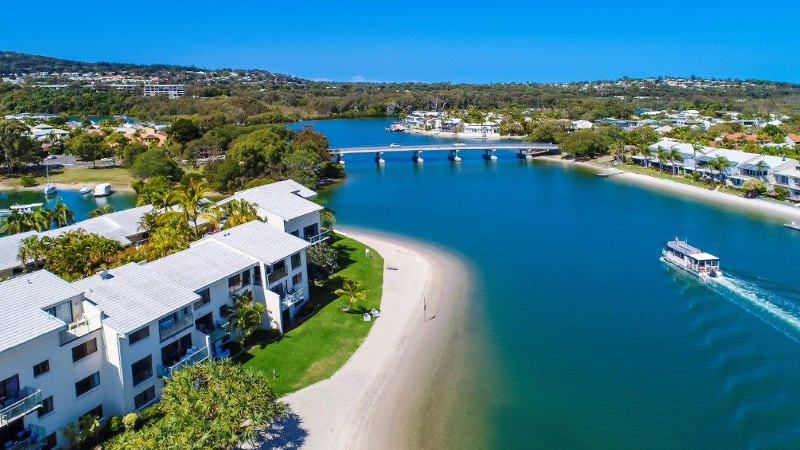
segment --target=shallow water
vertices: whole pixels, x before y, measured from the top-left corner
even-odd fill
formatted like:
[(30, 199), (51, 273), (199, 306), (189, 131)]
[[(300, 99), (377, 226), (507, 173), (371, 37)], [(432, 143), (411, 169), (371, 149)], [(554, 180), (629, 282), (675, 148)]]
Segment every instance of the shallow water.
[[(347, 157), (348, 180), (327, 194), (341, 224), (385, 230), (432, 242), (463, 256), (473, 271), (475, 290), (470, 310), (472, 331), (483, 339), (477, 363), (457, 370), (473, 370), (480, 386), (465, 382), (456, 411), (449, 412), (447, 434), (423, 438), (430, 446), (516, 448), (800, 448), (800, 357), (800, 298), (796, 256), (800, 255), (800, 233), (781, 227), (780, 222), (600, 178), (585, 170), (542, 161), (520, 162), (513, 153), (498, 152), (499, 162), (484, 162), (478, 152), (462, 152), (462, 163), (449, 163), (444, 153), (429, 152), (422, 167), (412, 165), (409, 154), (385, 154), (386, 168), (377, 168), (370, 155)], [(675, 236), (688, 237), (690, 242), (721, 257), (722, 267), (733, 278), (723, 283), (704, 283), (669, 268), (659, 261), (661, 242)], [(383, 131), (390, 119), (312, 121), (337, 146), (455, 141)], [(480, 421), (481, 437), (465, 432)]]
[(89, 194), (83, 195), (75, 190), (60, 190), (54, 195), (46, 196), (40, 191), (0, 191), (0, 209), (6, 209), (15, 204), (45, 203), (47, 207), (52, 208), (59, 199), (72, 209), (77, 221), (84, 220), (93, 209), (110, 205), (117, 211), (123, 210), (135, 206), (136, 200), (135, 194), (131, 192), (114, 192), (110, 196), (96, 198)]

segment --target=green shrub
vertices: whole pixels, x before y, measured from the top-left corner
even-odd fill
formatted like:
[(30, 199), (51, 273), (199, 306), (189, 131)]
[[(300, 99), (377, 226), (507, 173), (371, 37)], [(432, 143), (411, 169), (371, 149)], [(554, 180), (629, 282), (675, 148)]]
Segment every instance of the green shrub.
[(774, 194), (777, 199), (781, 200), (785, 200), (789, 195), (790, 194), (788, 189), (784, 187), (780, 186), (776, 186), (774, 189)]
[(122, 431), (123, 425), (123, 420), (120, 416), (114, 415), (110, 418), (109, 424), (110, 422), (110, 430), (111, 434), (116, 434)]
[(33, 175), (29, 174), (25, 174), (20, 177), (20, 183), (22, 187), (31, 187), (37, 185), (37, 183), (36, 179)]
[(130, 413), (125, 415), (122, 419), (122, 421), (125, 431), (130, 431), (134, 430), (137, 422), (138, 416), (136, 413)]

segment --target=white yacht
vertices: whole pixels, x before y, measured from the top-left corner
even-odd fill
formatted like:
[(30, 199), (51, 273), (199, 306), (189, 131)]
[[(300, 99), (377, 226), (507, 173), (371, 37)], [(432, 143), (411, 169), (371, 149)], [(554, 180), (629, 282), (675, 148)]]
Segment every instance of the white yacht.
[(390, 125), (390, 126), (386, 128), (386, 131), (393, 132), (400, 132), (405, 131), (406, 128), (402, 122), (395, 122)]
[(30, 204), (15, 204), (10, 207), (10, 211), (15, 211), (22, 214), (28, 214), (32, 213), (36, 209), (42, 207), (43, 203), (32, 203)]
[(46, 184), (43, 190), (45, 196), (51, 195), (56, 193), (57, 192), (57, 188), (55, 184), (49, 182), (49, 165), (45, 163), (46, 173)]
[(662, 251), (662, 260), (669, 264), (701, 277), (720, 277), (723, 275), (719, 266), (719, 258), (690, 245), (685, 240), (681, 241), (676, 237), (674, 240), (665, 242)]
[(109, 195), (113, 192), (111, 183), (103, 183), (95, 186), (93, 194), (94, 197), (104, 197)]

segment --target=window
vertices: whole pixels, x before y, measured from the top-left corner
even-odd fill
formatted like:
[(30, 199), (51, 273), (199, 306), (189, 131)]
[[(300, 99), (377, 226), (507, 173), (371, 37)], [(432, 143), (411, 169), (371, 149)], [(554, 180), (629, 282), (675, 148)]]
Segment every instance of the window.
[(250, 285), (250, 283), (251, 273), (249, 269), (243, 272), (242, 273), (242, 285), (245, 286)]
[(99, 419), (103, 418), (103, 405), (101, 404), (84, 414), (84, 416), (93, 416)]
[(290, 234), (296, 237), (299, 237), (299, 230), (296, 230), (290, 233)]
[(72, 348), (72, 357), (74, 363), (85, 357), (97, 351), (97, 342), (95, 338), (82, 344), (76, 346)]
[(66, 301), (44, 310), (51, 315), (60, 319), (66, 323), (70, 323), (73, 322), (73, 317), (72, 305), (70, 301)]
[(301, 264), (301, 256), (299, 252), (291, 256), (291, 268), (293, 269), (297, 269)]
[(159, 320), (159, 330), (160, 338), (162, 342), (174, 336), (194, 324), (193, 314), (190, 306), (187, 306), (173, 313), (166, 317)]
[(192, 345), (192, 337), (190, 332), (177, 340), (161, 348), (161, 353), (162, 365), (166, 367), (170, 367), (180, 360), (187, 352), (187, 351)]
[(149, 331), (149, 325), (134, 331), (129, 335), (129, 346), (136, 343), (149, 336), (150, 332)]
[(155, 397), (155, 387), (151, 386), (135, 396), (134, 399), (135, 409), (138, 409), (152, 401)]
[(95, 372), (95, 373), (75, 383), (76, 398), (100, 385), (100, 379), (99, 372)]
[(48, 435), (47, 434), (45, 445), (43, 446), (43, 450), (50, 450), (56, 447), (57, 445), (57, 437), (56, 432), (54, 432)]
[(271, 284), (286, 276), (287, 272), (286, 267), (285, 260), (282, 260), (272, 265), (272, 273), (268, 276), (268, 280), (270, 284)]
[(37, 411), (38, 417), (41, 417), (53, 411), (54, 409), (53, 397), (50, 396), (42, 400), (42, 405)]
[(292, 281), (293, 285), (295, 285), (300, 284), (303, 280), (302, 272), (294, 275), (293, 274)]
[(7, 405), (7, 403), (13, 403), (19, 399), (20, 389), (18, 373), (6, 379), (1, 381), (0, 382), (0, 405)]
[(135, 386), (148, 379), (153, 375), (152, 357), (150, 355), (136, 362), (131, 365), (133, 384)]
[(211, 289), (207, 288), (203, 290), (196, 293), (202, 298), (200, 300), (196, 301), (193, 305), (195, 309), (196, 309), (210, 303), (211, 299), (210, 298), (210, 290)]
[(228, 287), (230, 292), (233, 292), (241, 288), (242, 286), (241, 274), (237, 274), (233, 276), (228, 278)]
[(254, 273), (253, 274), (253, 283), (256, 285), (261, 285), (261, 266), (260, 264), (254, 268), (253, 269)]
[(45, 360), (33, 366), (33, 371), (34, 377), (37, 377), (49, 371), (49, 360)]

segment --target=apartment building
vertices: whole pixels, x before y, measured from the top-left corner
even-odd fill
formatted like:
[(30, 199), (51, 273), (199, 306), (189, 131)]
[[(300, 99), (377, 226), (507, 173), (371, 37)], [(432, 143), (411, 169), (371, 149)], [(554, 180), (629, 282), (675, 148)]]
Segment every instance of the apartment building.
[(185, 95), (185, 90), (184, 85), (149, 84), (143, 85), (143, 95), (147, 97), (150, 96), (165, 96), (171, 99), (174, 99)]

